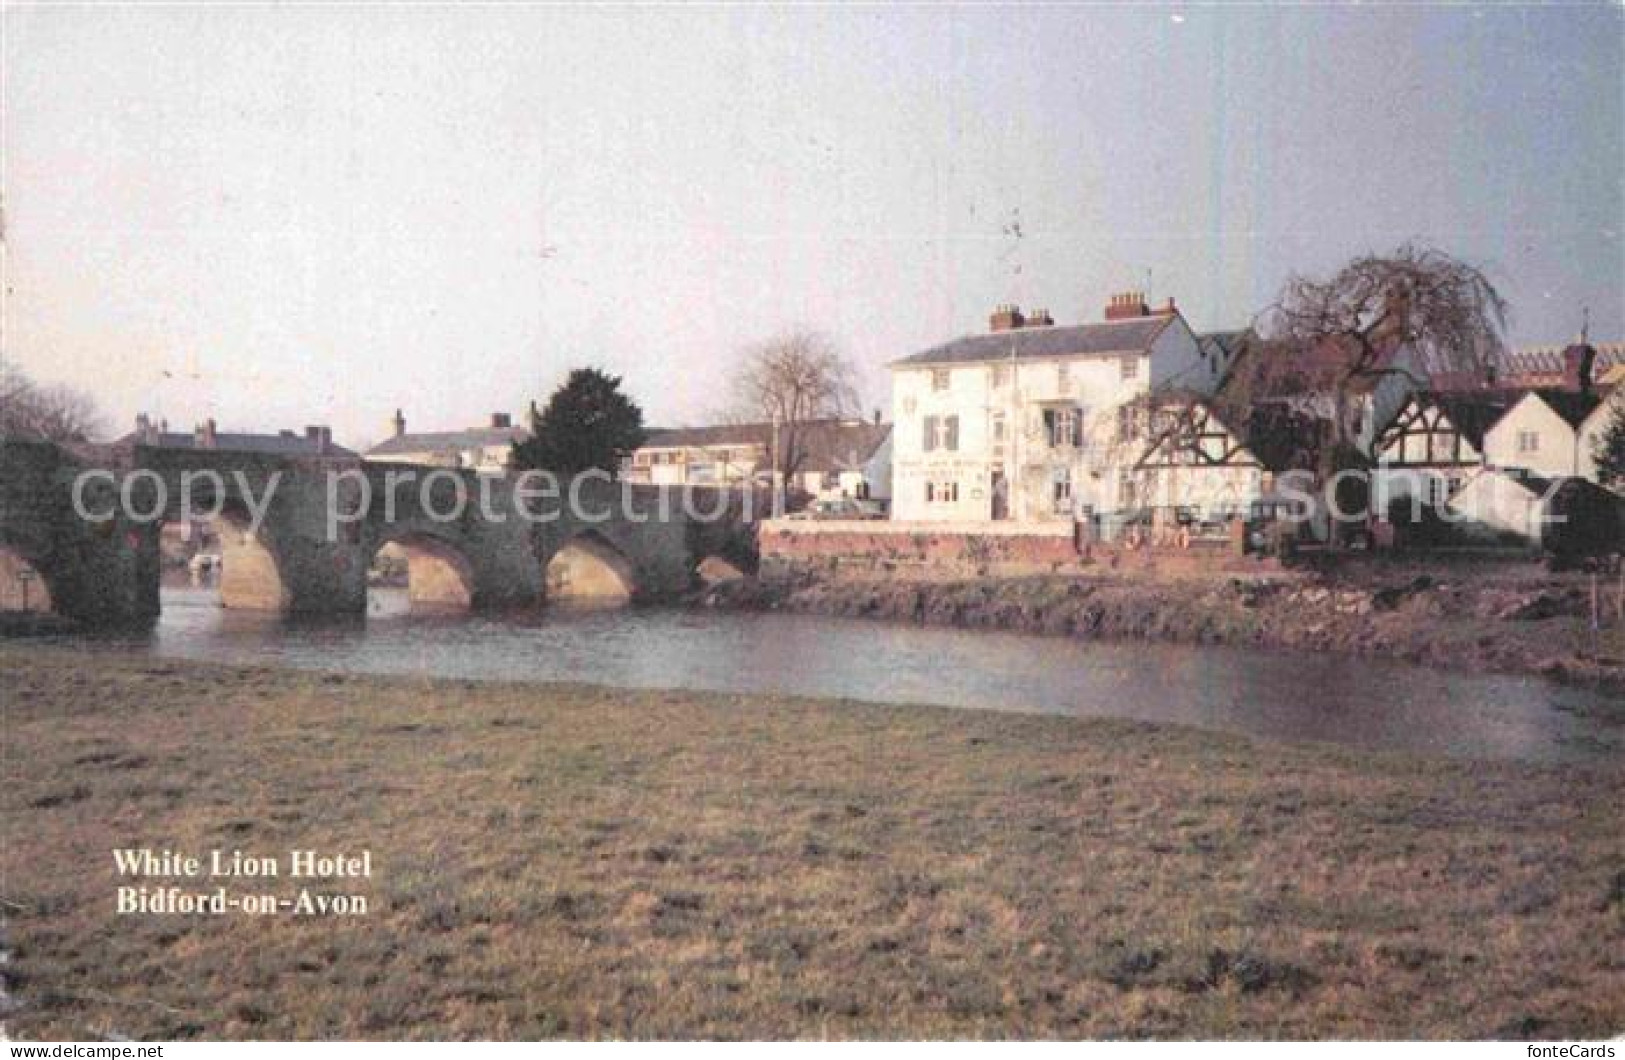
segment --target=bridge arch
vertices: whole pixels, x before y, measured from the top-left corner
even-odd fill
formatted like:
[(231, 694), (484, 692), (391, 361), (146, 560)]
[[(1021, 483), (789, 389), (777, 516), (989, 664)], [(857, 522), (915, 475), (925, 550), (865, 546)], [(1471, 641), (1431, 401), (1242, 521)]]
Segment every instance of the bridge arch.
[(627, 556), (595, 530), (584, 530), (567, 539), (548, 559), (544, 572), (545, 593), (548, 600), (602, 603), (627, 603), (638, 591), (636, 567)]
[(413, 611), (459, 612), (471, 610), (475, 606), (477, 584), (473, 563), (462, 547), (445, 536), (420, 529), (410, 529), (384, 537), (378, 544), (369, 560), (368, 569), (382, 573), (393, 563), (404, 567), (408, 600)]
[(205, 520), (218, 544), (219, 569), (216, 575), (221, 607), (231, 609), (282, 612), (290, 609), (292, 594), (284, 572), (284, 562), (275, 545), (262, 528), (256, 530), (245, 507), (237, 501), (224, 503), (219, 513)]
[(49, 565), (33, 553), (0, 537), (0, 612), (56, 613), (56, 593), (53, 589), (54, 576), (49, 571)]

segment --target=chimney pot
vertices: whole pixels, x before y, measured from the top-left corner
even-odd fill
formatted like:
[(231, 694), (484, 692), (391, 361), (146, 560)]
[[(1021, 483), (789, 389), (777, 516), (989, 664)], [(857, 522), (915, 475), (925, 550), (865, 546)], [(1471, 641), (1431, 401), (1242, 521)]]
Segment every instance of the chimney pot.
[(395, 437), (399, 437), (405, 434), (406, 422), (402, 410), (397, 407), (392, 422), (393, 432)]
[(1105, 320), (1112, 321), (1149, 316), (1151, 311), (1142, 292), (1125, 292), (1111, 296), (1105, 312)]
[(1017, 305), (1013, 304), (1002, 304), (997, 306), (989, 321), (989, 327), (991, 332), (999, 332), (1017, 329), (1023, 326), (1024, 319)]

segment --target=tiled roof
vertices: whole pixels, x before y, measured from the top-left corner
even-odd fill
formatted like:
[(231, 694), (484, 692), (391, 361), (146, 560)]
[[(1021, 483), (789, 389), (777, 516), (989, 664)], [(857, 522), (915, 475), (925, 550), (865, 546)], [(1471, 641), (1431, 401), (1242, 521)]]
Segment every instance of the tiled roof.
[(529, 431), (519, 425), (503, 428), (474, 428), (454, 431), (407, 433), (393, 436), (367, 450), (367, 455), (396, 455), (429, 452), (459, 451), (522, 441), (529, 436)]
[[(1519, 347), (1505, 352), (1499, 362), (1502, 376), (1552, 377), (1554, 383), (1564, 375), (1564, 354), (1567, 344)], [(1593, 366), (1593, 375), (1600, 377), (1605, 371), (1625, 364), (1625, 342), (1591, 343), (1596, 352), (1596, 359)]]
[[(221, 451), (265, 453), (283, 455), (353, 457), (357, 455), (354, 451), (330, 442), (324, 451), (316, 440), (292, 431), (284, 431), (276, 434), (217, 432), (212, 449)], [(131, 432), (116, 440), (113, 445), (119, 448), (129, 448), (140, 444), (164, 448), (198, 449), (197, 439), (194, 433), (167, 432), (159, 433), (153, 441), (143, 441), (139, 432)]]
[(893, 362), (892, 366), (938, 365), (985, 362), (1012, 358), (1025, 359), (1080, 355), (1144, 353), (1174, 318), (1173, 314), (1163, 313), (1117, 321), (1067, 326), (1032, 326), (1009, 330), (964, 336)]

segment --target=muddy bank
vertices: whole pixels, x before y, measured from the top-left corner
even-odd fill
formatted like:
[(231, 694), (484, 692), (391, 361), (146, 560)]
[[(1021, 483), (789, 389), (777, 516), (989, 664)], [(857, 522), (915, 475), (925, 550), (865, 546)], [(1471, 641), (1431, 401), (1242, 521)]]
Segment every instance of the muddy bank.
[(1457, 572), (1383, 577), (1365, 572), (1355, 576), (1315, 573), (1157, 581), (1069, 575), (935, 581), (832, 577), (808, 567), (713, 587), (699, 599), (704, 606), (781, 611), (1087, 638), (1136, 639), (1337, 652), (1381, 657), (1455, 669), (1536, 674), (1625, 694), (1625, 626), (1617, 619), (1617, 582), (1602, 587), (1603, 629), (1591, 632), (1591, 583), (1584, 577), (1511, 576)]

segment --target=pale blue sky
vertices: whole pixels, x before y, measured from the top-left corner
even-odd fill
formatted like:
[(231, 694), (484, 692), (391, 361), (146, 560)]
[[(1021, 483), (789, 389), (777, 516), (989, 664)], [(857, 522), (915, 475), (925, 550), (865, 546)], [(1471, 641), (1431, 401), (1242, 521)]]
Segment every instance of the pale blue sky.
[(143, 408), (185, 427), (212, 414), (226, 430), (333, 423), (342, 441), (376, 440), (397, 405), (415, 430), (463, 426), (548, 393), (570, 366), (593, 362), (621, 373), (654, 424), (700, 423), (720, 405), (727, 364), (742, 344), (797, 324), (826, 330), (863, 366), (867, 404), (888, 406), (884, 362), (973, 329), (999, 300), (1049, 307), (1062, 322), (1096, 318), (1111, 291), (1150, 284), (1154, 300), (1173, 295), (1198, 329), (1243, 326), (1292, 270), (1324, 272), (1352, 255), (1419, 237), (1483, 265), (1514, 303), (1516, 341), (1567, 341), (1589, 304), (1596, 338), (1625, 338), (1625, 15), (1620, 7), (1209, 7), (1171, 6), (1048, 8), (591, 8), (321, 7), (6, 8), (4, 22), (5, 352), (39, 377), (94, 389), (119, 431)]

